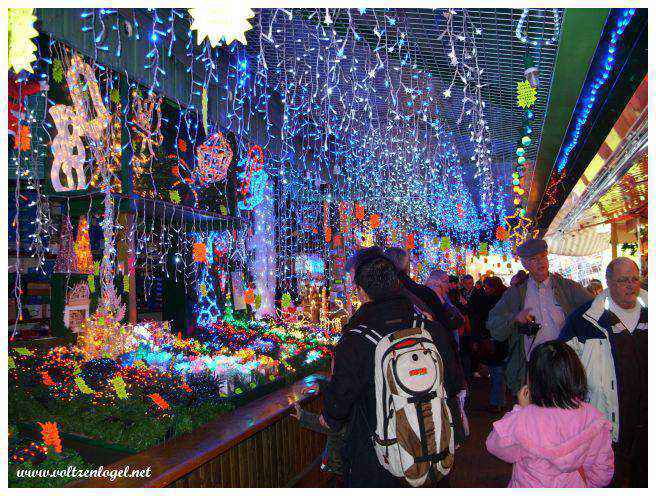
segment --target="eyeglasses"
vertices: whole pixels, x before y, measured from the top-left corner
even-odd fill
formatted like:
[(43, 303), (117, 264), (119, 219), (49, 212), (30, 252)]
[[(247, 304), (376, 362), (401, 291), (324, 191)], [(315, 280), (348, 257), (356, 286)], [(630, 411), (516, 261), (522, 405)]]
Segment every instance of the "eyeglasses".
[(620, 278), (614, 279), (613, 283), (614, 282), (619, 285), (624, 285), (624, 286), (632, 284), (639, 284), (640, 282), (640, 278), (638, 277), (622, 277)]

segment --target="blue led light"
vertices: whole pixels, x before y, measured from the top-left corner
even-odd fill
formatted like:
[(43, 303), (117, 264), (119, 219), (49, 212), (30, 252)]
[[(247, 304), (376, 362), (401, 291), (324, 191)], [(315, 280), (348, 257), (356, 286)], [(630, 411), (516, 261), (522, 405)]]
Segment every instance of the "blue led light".
[(574, 117), (575, 127), (571, 132), (567, 144), (563, 146), (563, 150), (557, 161), (559, 174), (565, 168), (568, 162), (570, 154), (577, 145), (583, 127), (586, 123), (596, 100), (596, 96), (597, 92), (609, 78), (614, 66), (615, 60), (614, 54), (617, 49), (617, 42), (635, 13), (635, 9), (623, 9), (622, 15), (618, 17), (615, 27), (610, 37), (610, 42), (606, 48), (605, 63), (601, 66), (593, 80), (588, 86), (587, 91), (582, 91), (577, 107), (579, 115)]

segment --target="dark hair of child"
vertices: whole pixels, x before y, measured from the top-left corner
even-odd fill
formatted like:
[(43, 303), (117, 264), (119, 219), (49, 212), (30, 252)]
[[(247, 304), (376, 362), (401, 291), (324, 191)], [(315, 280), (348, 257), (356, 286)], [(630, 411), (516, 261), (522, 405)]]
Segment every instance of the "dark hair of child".
[(587, 396), (587, 382), (585, 369), (574, 351), (566, 344), (559, 341), (549, 341), (539, 345), (532, 351), (528, 366), (528, 380), (531, 402), (537, 406), (570, 409), (577, 409)]

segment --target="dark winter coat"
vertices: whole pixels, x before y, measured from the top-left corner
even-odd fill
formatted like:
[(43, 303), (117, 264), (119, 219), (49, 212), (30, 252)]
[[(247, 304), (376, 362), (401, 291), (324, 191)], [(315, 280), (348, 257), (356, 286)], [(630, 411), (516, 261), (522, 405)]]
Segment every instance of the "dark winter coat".
[[(374, 348), (370, 342), (355, 333), (345, 332), (336, 346), (334, 354), (334, 369), (331, 379), (323, 389), (323, 415), (330, 428), (336, 431), (348, 424), (344, 448), (342, 453), (345, 481), (349, 487), (404, 487), (403, 479), (397, 479), (379, 464), (371, 438), (376, 426), (374, 370)], [(345, 331), (364, 324), (384, 336), (411, 326), (416, 312), (413, 303), (401, 293), (385, 299), (363, 304), (344, 327)], [(426, 321), (425, 328), (432, 336), (444, 362), (445, 388), (449, 398), (447, 402), (453, 415), (456, 444), (463, 442), (462, 426), (456, 394), (465, 387), (464, 376), (455, 349), (454, 339), (451, 333), (435, 322)]]

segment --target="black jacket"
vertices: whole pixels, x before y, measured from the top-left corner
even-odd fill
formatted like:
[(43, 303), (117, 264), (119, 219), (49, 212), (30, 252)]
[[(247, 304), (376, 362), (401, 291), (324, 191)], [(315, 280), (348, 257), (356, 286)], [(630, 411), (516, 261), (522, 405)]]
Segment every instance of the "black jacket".
[[(345, 332), (336, 346), (334, 354), (334, 369), (331, 379), (323, 389), (323, 415), (329, 426), (335, 431), (348, 423), (347, 433), (343, 453), (345, 480), (350, 487), (403, 487), (403, 481), (394, 477), (378, 463), (371, 438), (376, 425), (374, 370), (374, 345), (357, 334)], [(384, 336), (412, 325), (415, 310), (411, 300), (400, 294), (395, 296), (362, 305), (345, 326), (344, 331), (365, 324)], [(426, 321), (425, 328), (432, 336), (444, 362), (445, 388), (449, 398), (447, 402), (451, 410), (455, 425), (455, 441), (460, 444), (463, 440), (461, 419), (456, 395), (465, 385), (464, 377), (457, 354), (453, 334), (437, 323)]]

